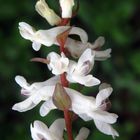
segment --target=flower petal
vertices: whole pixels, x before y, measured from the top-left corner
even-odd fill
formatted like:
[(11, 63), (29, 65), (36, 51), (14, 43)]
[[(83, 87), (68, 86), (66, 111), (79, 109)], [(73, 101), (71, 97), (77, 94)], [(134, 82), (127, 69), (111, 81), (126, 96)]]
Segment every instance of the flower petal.
[(107, 49), (103, 51), (95, 51), (95, 60), (100, 60), (98, 61), (105, 60), (111, 57), (111, 53), (110, 55), (111, 51), (111, 49)]
[(32, 39), (34, 35), (35, 31), (32, 26), (31, 26), (28, 24), (24, 22), (20, 22), (19, 25), (19, 30), (22, 37), (28, 40), (32, 40)]
[(107, 87), (109, 88), (105, 88), (101, 90), (100, 90), (96, 97), (96, 106), (99, 107), (105, 99), (107, 99), (111, 94), (113, 90), (111, 87)]
[(60, 76), (54, 76), (49, 79), (45, 81), (41, 82), (36, 82), (31, 85), (31, 87), (36, 89), (36, 90), (40, 89), (44, 87), (50, 86), (54, 86), (56, 83), (60, 82)]
[(36, 82), (30, 85), (29, 85), (26, 80), (23, 76), (19, 76), (19, 75), (15, 77), (15, 81), (23, 88), (24, 91), (26, 88), (26, 92), (35, 92), (41, 88), (47, 86), (52, 86), (59, 82), (60, 80), (60, 76), (55, 76), (43, 82)]
[(99, 87), (99, 91), (104, 89), (112, 87), (111, 86), (111, 85), (107, 83), (102, 83)]
[(71, 110), (75, 112), (75, 113), (79, 115), (80, 114), (82, 114), (82, 116), (84, 116), (83, 114), (85, 114), (86, 115), (88, 111), (93, 109), (94, 110), (96, 109), (95, 102), (95, 98), (93, 97), (83, 95), (79, 92), (75, 90), (69, 88), (65, 88), (65, 89), (67, 93), (70, 97), (72, 101), (72, 105)]
[[(72, 78), (73, 76), (73, 81), (69, 81), (71, 82), (76, 81), (73, 83), (77, 83), (76, 82), (86, 86), (89, 87), (94, 86), (100, 84), (100, 81), (96, 78), (91, 75), (83, 76), (77, 76), (73, 75)], [(69, 78), (68, 80), (70, 80)]]
[(17, 75), (15, 78), (16, 83), (22, 87), (23, 88), (28, 88), (29, 85), (24, 77), (22, 76)]
[(41, 47), (41, 44), (35, 41), (33, 41), (32, 46), (32, 47), (35, 51), (39, 51)]
[(93, 49), (95, 49), (99, 48), (103, 46), (105, 42), (105, 38), (102, 36), (101, 36), (97, 38), (93, 44), (90, 44), (90, 48)]
[(108, 135), (112, 135), (113, 138), (115, 138), (115, 136), (119, 136), (118, 132), (114, 129), (111, 125), (104, 122), (102, 122), (98, 120), (94, 120), (96, 127), (103, 133)]
[(68, 37), (65, 45), (65, 46), (68, 50), (70, 52), (71, 56), (75, 58), (79, 58), (84, 51), (85, 50), (87, 49), (87, 44), (89, 43), (85, 42), (87, 43), (83, 43), (80, 41), (69, 38)]
[[(71, 29), (69, 34), (72, 34), (79, 35), (80, 39), (81, 39), (82, 43), (87, 43), (88, 40), (88, 36), (86, 32), (82, 29), (78, 27), (72, 27), (72, 29)], [(76, 46), (75, 45), (75, 47), (76, 47)]]
[(35, 104), (32, 100), (32, 97), (30, 97), (25, 100), (21, 102), (15, 104), (12, 108), (12, 109), (20, 112), (24, 112), (32, 109), (38, 104), (36, 102)]
[(34, 122), (33, 126), (31, 123), (30, 130), (31, 128), (31, 133), (33, 140), (44, 139), (52, 140), (51, 139), (51, 135), (48, 128), (43, 122), (39, 121), (34, 121)]
[(76, 136), (75, 140), (86, 140), (90, 132), (89, 129), (88, 129), (84, 127), (82, 127), (79, 132), (80, 133)]
[(94, 120), (92, 118), (88, 116), (89, 115), (84, 112), (83, 114), (81, 113), (77, 115), (85, 121), (87, 121)]
[(54, 92), (55, 86), (55, 85), (51, 86), (45, 86), (41, 88), (34, 93), (36, 97), (33, 98), (34, 103), (35, 102), (38, 102), (38, 100), (46, 101), (50, 99), (52, 96)]
[(40, 110), (40, 115), (43, 117), (47, 115), (51, 110), (56, 109), (56, 106), (53, 104), (52, 99), (50, 99), (48, 100), (41, 105)]
[(93, 66), (94, 64), (94, 60), (95, 52), (94, 52), (90, 49), (86, 49), (80, 57), (78, 61), (78, 65), (79, 67), (83, 65), (85, 64), (83, 63), (86, 63), (88, 61), (91, 63), (89, 64)]
[(53, 71), (51, 72), (56, 75), (59, 75), (67, 71), (69, 63), (69, 59), (62, 53), (61, 52), (61, 56), (54, 52), (52, 52), (48, 54), (47, 59), (48, 60), (51, 62), (48, 64), (48, 68)]
[(108, 123), (112, 124), (116, 122), (118, 117), (119, 116), (113, 113), (110, 113), (105, 111), (99, 110), (97, 110), (95, 111), (88, 112), (88, 115), (92, 118), (96, 120), (97, 120)]
[(57, 119), (57, 121), (56, 119), (50, 127), (49, 126), (49, 131), (53, 134), (55, 134), (58, 138), (63, 139), (63, 132), (66, 126), (65, 127), (65, 123), (64, 119)]
[(33, 84), (31, 84), (35, 87), (41, 88), (42, 87), (48, 86), (52, 86), (56, 85), (56, 83), (60, 82), (60, 76), (54, 76), (49, 79), (43, 82), (37, 82)]
[(53, 86), (57, 83), (60, 82), (60, 76), (54, 76), (49, 79), (43, 82), (36, 83), (36, 86), (39, 86), (40, 84), (40, 87), (47, 86)]

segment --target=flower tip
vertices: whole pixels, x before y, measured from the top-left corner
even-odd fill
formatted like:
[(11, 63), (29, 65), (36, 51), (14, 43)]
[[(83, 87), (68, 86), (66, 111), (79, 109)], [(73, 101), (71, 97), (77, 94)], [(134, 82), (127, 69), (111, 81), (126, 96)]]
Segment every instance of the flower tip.
[(12, 110), (16, 110), (15, 105), (13, 105), (12, 108)]
[(103, 83), (99, 86), (99, 90), (105, 89), (106, 88), (110, 88), (111, 86), (111, 85), (107, 83)]
[(47, 113), (43, 111), (42, 111), (40, 108), (39, 113), (41, 116), (41, 117), (45, 117)]
[(119, 116), (116, 114), (113, 115), (116, 117), (116, 122)]
[(27, 83), (26, 79), (22, 76), (18, 75), (15, 77), (15, 79), (16, 83), (20, 85), (20, 86)]
[(107, 92), (109, 97), (113, 91), (113, 89), (110, 84), (104, 83), (102, 83), (99, 87), (99, 91), (101, 91), (102, 90)]
[(23, 108), (25, 107), (22, 107), (20, 103), (17, 103), (12, 106), (12, 110), (20, 112), (22, 112), (27, 111)]
[(103, 46), (105, 43), (105, 38), (103, 36), (99, 36), (101, 37), (98, 37), (96, 41), (94, 42), (97, 43), (99, 47)]
[(114, 139), (117, 137), (119, 137), (119, 133), (115, 130), (113, 135), (112, 136), (113, 140)]
[(30, 26), (30, 25), (25, 22), (19, 22), (19, 29), (22, 28), (26, 28)]
[(94, 77), (94, 85), (98, 85), (102, 82), (100, 80), (96, 78), (96, 80)]
[(85, 138), (85, 140), (88, 136), (90, 132), (90, 130), (88, 128), (84, 127), (82, 127), (80, 131), (80, 132), (84, 134)]
[(43, 123), (41, 121), (37, 120), (35, 120), (32, 125), (32, 126), (36, 126), (40, 124), (41, 123)]
[(105, 42), (105, 37), (101, 36), (98, 38), (103, 45)]
[(18, 84), (19, 81), (23, 81), (24, 77), (19, 75), (15, 76), (15, 80)]
[(76, 140), (86, 140), (90, 132), (90, 130), (88, 128), (84, 127), (82, 127), (79, 132), (79, 133), (75, 139)]
[(16, 104), (12, 106), (12, 110), (21, 112), (19, 110), (19, 108)]
[(112, 49), (111, 48), (107, 49), (109, 54), (110, 53), (112, 52)]
[(21, 26), (27, 23), (23, 22), (19, 22), (19, 26)]
[(119, 137), (119, 134), (116, 130), (115, 136)]

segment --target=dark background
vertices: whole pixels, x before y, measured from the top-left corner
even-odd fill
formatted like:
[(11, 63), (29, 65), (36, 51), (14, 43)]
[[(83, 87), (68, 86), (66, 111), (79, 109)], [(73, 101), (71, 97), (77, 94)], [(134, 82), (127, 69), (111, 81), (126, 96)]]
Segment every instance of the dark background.
[[(111, 97), (112, 105), (111, 112), (116, 112), (119, 116), (118, 122), (114, 126), (120, 134), (120, 137), (116, 140), (140, 140), (140, 0), (116, 0), (118, 1), (110, 0), (80, 0), (80, 9), (77, 17), (72, 20), (72, 22), (75, 26), (79, 26), (86, 30), (89, 35), (89, 41), (93, 42), (97, 37), (103, 35), (106, 39), (106, 43), (103, 48), (112, 48), (112, 57), (106, 61), (102, 62), (96, 62), (93, 72), (95, 76), (99, 78), (101, 81), (110, 83), (113, 87), (114, 91)], [(62, 117), (62, 112), (58, 111), (53, 111), (45, 118), (41, 118), (38, 113), (39, 107), (24, 113), (19, 113), (11, 110), (13, 104), (22, 100), (20, 97), (20, 87), (15, 83), (14, 78), (17, 74), (25, 76), (30, 81), (42, 81), (51, 76), (46, 66), (42, 64), (28, 62), (33, 57), (45, 57), (49, 51), (58, 50), (56, 46), (49, 48), (43, 46), (39, 52), (32, 51), (31, 42), (23, 39), (20, 35), (18, 29), (18, 23), (23, 20), (38, 29), (46, 29), (50, 28), (49, 24), (41, 17), (37, 13), (34, 8), (36, 1), (34, 0), (25, 0), (21, 1), (17, 0), (0, 0), (0, 139), (5, 140), (30, 140), (30, 123), (37, 119), (42, 120), (49, 125), (56, 119), (54, 118)], [(105, 140), (112, 140), (111, 136), (107, 136), (99, 132), (95, 127), (93, 122), (85, 122), (80, 119), (76, 122), (74, 122), (74, 135), (79, 130), (81, 126), (86, 126), (91, 129), (91, 133), (89, 139), (94, 140), (104, 139)], [(58, 0), (48, 0), (49, 4), (58, 11)], [(94, 91), (94, 87), (90, 89), (84, 89), (82, 93), (95, 95)]]

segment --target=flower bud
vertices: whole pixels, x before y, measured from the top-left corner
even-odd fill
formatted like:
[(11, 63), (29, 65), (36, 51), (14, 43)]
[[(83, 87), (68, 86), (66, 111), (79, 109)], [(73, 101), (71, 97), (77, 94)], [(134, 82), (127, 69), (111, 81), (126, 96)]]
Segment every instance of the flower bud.
[(53, 96), (53, 102), (56, 107), (61, 110), (68, 110), (71, 106), (71, 100), (67, 93), (63, 87), (60, 83), (57, 83), (55, 87), (54, 93)]
[(51, 9), (50, 9), (48, 5), (45, 1), (46, 0), (39, 0), (36, 4), (36, 6), (35, 7), (37, 12), (49, 22), (49, 24), (53, 26), (53, 25), (57, 25), (61, 22), (61, 18)]
[(74, 0), (59, 0), (61, 8), (62, 8), (62, 17), (65, 18), (71, 18), (72, 16), (72, 11), (74, 4)]

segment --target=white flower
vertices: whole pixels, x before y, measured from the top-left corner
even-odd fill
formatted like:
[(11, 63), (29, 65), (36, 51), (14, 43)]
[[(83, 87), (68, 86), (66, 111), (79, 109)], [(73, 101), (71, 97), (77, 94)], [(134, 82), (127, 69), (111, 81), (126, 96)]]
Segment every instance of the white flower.
[(63, 140), (63, 132), (65, 128), (65, 124), (64, 119), (58, 119), (56, 120), (55, 120), (53, 124), (48, 128), (43, 122), (39, 121), (35, 121), (33, 125), (31, 123), (31, 135), (33, 139), (34, 140)]
[[(96, 99), (92, 97), (88, 97), (83, 95), (78, 94), (78, 91), (77, 93), (72, 92), (72, 90), (66, 91), (68, 92), (70, 97), (71, 97), (72, 103), (72, 110), (81, 117), (84, 121), (94, 120), (96, 126), (99, 130), (105, 134), (110, 135), (112, 135), (114, 139), (115, 136), (119, 136), (119, 135), (116, 130), (112, 128), (111, 124), (115, 123), (118, 117), (116, 114), (105, 111), (105, 107), (106, 105), (105, 101), (110, 95), (113, 89), (110, 87), (104, 86), (106, 87), (100, 88), (100, 90), (98, 94), (97, 93)], [(76, 96), (77, 94), (77, 98)]]
[(61, 56), (54, 52), (52, 52), (48, 54), (47, 59), (48, 60), (49, 60), (48, 68), (53, 71), (51, 72), (56, 75), (62, 74), (63, 73), (67, 71), (69, 63), (69, 60), (62, 51)]
[(75, 61), (70, 61), (69, 68), (68, 67), (67, 77), (68, 81), (72, 82), (73, 83), (79, 83), (86, 86), (92, 86), (100, 84), (100, 81), (96, 78), (91, 75), (92, 74), (88, 74), (92, 69), (94, 64), (94, 60), (95, 54), (91, 49), (86, 49), (80, 57), (78, 61), (78, 63), (74, 62)]
[(22, 89), (21, 90), (21, 94), (28, 96), (26, 97), (28, 98), (23, 101), (19, 103), (17, 103), (11, 108), (14, 110), (16, 110), (20, 112), (24, 112), (29, 110), (33, 108), (43, 100), (45, 100), (45, 101), (50, 99), (51, 98), (54, 91), (55, 84), (60, 81), (59, 77), (57, 76), (50, 78), (50, 79), (43, 82), (37, 82), (30, 85), (29, 82), (28, 84), (24, 77), (20, 76), (16, 76), (15, 78), (16, 82), (20, 85)]
[[(47, 30), (40, 30), (36, 31), (33, 27), (28, 24), (24, 22), (20, 22), (19, 24), (19, 28), (21, 36), (24, 38), (33, 42), (32, 45), (33, 49), (37, 51), (40, 49), (41, 45), (41, 44), (49, 47), (50, 46), (54, 44), (58, 45), (60, 43), (58, 43), (56, 38), (57, 36), (58, 35), (62, 33), (70, 28), (70, 26), (63, 26), (55, 27), (51, 29)], [(80, 36), (82, 42), (87, 42), (88, 38), (87, 34), (83, 29), (76, 27), (72, 27), (69, 33), (70, 34), (75, 34)]]
[(53, 71), (52, 72), (53, 74), (58, 75), (63, 73), (66, 72), (67, 76), (67, 80), (72, 83), (76, 83), (76, 82), (86, 86), (92, 86), (97, 85), (101, 82), (96, 78), (94, 77), (90, 74), (87, 74), (92, 70), (94, 63), (94, 58), (95, 54), (94, 53), (91, 49), (87, 49), (81, 56), (78, 61), (78, 63), (75, 62), (68, 59), (64, 54), (65, 53), (61, 53), (61, 56), (58, 54), (54, 52), (50, 52), (52, 53), (48, 54), (47, 59), (49, 61), (48, 68)]
[[(106, 87), (101, 86), (99, 93), (98, 93), (96, 98), (83, 95), (77, 91), (74, 90), (69, 88), (65, 88), (65, 89), (67, 93), (70, 97), (72, 102), (71, 108), (70, 110), (71, 110), (84, 120), (86, 121), (93, 120), (94, 120), (96, 126), (99, 130), (105, 134), (110, 135), (111, 135), (114, 137), (119, 135), (115, 129), (109, 124), (111, 124), (115, 123), (118, 117), (116, 114), (107, 112), (105, 109), (106, 109), (107, 105), (105, 102), (105, 101), (110, 95), (112, 91), (112, 88), (108, 86), (104, 86)], [(40, 109), (40, 112), (41, 116), (45, 116), (52, 110), (57, 108), (54, 106), (52, 100), (51, 102), (45, 101), (47, 102), (44, 102)]]
[(104, 37), (100, 37), (96, 39), (94, 43), (92, 43), (92, 44), (88, 42), (84, 43), (80, 41), (75, 40), (70, 38), (68, 38), (66, 43), (65, 46), (73, 57), (75, 58), (79, 58), (84, 51), (88, 48), (91, 48), (95, 53), (95, 60), (107, 60), (105, 59), (110, 58), (111, 49), (107, 49), (103, 51), (97, 50), (101, 48), (101, 46), (103, 46), (105, 41)]
[[(35, 121), (33, 125), (31, 123), (31, 135), (33, 139), (34, 140), (64, 140), (63, 138), (63, 134), (65, 127), (65, 123), (64, 119), (58, 119), (54, 121), (52, 125), (48, 128), (43, 122), (39, 121)], [(89, 129), (88, 129), (84, 127), (80, 129), (79, 133), (76, 137), (75, 140), (86, 140), (89, 134)]]
[(71, 18), (72, 16), (72, 11), (74, 4), (74, 0), (59, 0), (62, 11), (62, 17), (65, 18)]
[(49, 24), (53, 26), (53, 25), (57, 25), (61, 22), (61, 18), (51, 9), (50, 9), (48, 5), (45, 1), (46, 0), (39, 0), (36, 4), (36, 6), (35, 7), (37, 12), (49, 22)]

